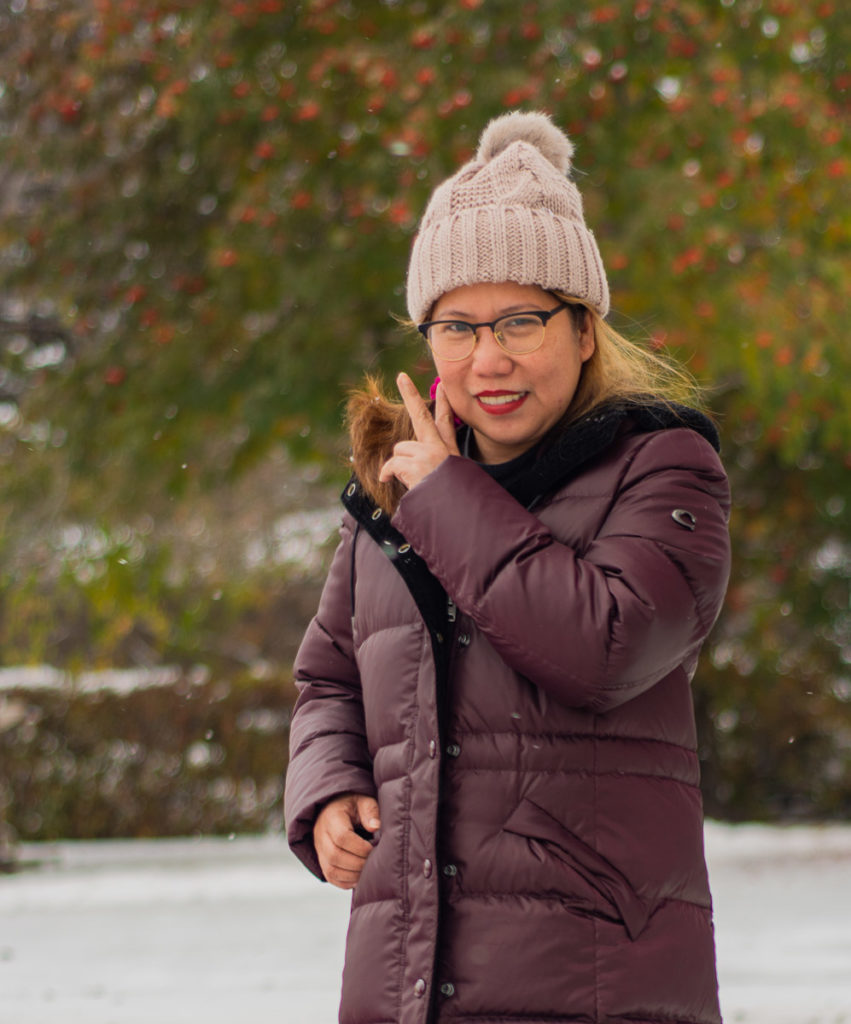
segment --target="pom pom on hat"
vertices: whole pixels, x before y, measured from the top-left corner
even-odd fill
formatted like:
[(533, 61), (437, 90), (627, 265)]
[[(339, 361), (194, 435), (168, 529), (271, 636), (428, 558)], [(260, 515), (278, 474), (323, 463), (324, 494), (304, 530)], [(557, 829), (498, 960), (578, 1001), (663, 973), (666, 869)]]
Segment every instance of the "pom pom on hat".
[(513, 143), (519, 141), (526, 142), (537, 148), (546, 159), (565, 175), (569, 173), (575, 148), (568, 137), (556, 127), (548, 115), (538, 112), (527, 113), (515, 111), (493, 119), (482, 133), (476, 157), (476, 162), (485, 163), (497, 156)]
[(482, 133), (476, 157), (435, 189), (423, 216), (411, 253), (407, 281), (408, 313), (417, 324), (426, 320), (439, 297), (458, 286), (510, 282), (561, 292), (581, 300), (604, 317), (608, 313), (609, 295), (606, 275), (594, 236), (585, 223), (581, 194), (569, 176), (575, 146), (545, 113), (514, 111), (492, 120)]

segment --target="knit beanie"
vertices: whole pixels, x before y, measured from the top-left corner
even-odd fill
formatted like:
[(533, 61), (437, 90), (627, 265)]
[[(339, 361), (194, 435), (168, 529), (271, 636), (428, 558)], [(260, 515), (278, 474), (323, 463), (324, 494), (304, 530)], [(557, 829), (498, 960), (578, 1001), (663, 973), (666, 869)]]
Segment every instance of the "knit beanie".
[(445, 293), (464, 284), (513, 282), (574, 295), (605, 316), (610, 305), (606, 275), (594, 236), (585, 224), (581, 194), (568, 176), (575, 146), (545, 113), (512, 112), (492, 120), (482, 133), (476, 157), (436, 189), (426, 209), (412, 249), (407, 278), (407, 304), (412, 321), (425, 322), (434, 303)]

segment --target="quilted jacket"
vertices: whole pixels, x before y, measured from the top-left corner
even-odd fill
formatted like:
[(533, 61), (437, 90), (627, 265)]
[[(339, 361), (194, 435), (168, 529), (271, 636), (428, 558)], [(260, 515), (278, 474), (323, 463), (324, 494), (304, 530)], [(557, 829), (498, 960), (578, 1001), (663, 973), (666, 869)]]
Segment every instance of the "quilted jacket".
[(286, 801), (287, 834), (293, 851), (321, 878), (311, 830), (322, 804), (344, 791), (377, 795), (383, 822), (352, 899), (339, 1019), (344, 1024), (560, 1024), (568, 1022), (719, 1024), (711, 903), (703, 850), (702, 812), (691, 686), (699, 649), (720, 610), (729, 570), (728, 483), (715, 450), (715, 429), (698, 414), (654, 408), (607, 410), (571, 431), (507, 489), (469, 458), (451, 456), (404, 497), (392, 518), (373, 505), (354, 478), (346, 489), (342, 535), (318, 609), (298, 654)]

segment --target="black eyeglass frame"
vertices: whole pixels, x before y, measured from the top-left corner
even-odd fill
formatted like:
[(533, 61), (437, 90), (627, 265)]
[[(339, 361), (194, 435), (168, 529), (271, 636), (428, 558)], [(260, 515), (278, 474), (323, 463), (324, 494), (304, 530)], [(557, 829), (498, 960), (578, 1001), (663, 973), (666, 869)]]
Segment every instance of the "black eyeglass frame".
[[(547, 325), (551, 318), (563, 310), (570, 308), (571, 303), (560, 302), (559, 305), (548, 311), (538, 310), (524, 310), (504, 315), (490, 322), (471, 323), (463, 320), (455, 319), (443, 319), (425, 322), (416, 326), (417, 330), (421, 333), (428, 344), (432, 347), (428, 335), (430, 329), (439, 324), (462, 324), (473, 331), (473, 340), (469, 351), (462, 356), (449, 357), (445, 356), (438, 357), (447, 361), (459, 361), (469, 357), (472, 353), (478, 340), (478, 330), (482, 327), (489, 327), (493, 333), (498, 345), (510, 355), (524, 355), (536, 351), (540, 348), (544, 340)], [(495, 327), (500, 321), (523, 316), (533, 316), (540, 319), (542, 327), (541, 339), (535, 347), (518, 353), (506, 348), (495, 331)]]

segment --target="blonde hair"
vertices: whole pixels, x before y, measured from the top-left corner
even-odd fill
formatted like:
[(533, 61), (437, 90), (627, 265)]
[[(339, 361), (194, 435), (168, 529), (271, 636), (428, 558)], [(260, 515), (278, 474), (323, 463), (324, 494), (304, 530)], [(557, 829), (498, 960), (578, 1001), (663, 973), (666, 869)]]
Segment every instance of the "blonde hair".
[(574, 396), (561, 425), (575, 422), (602, 404), (656, 401), (671, 406), (679, 404), (702, 409), (704, 405), (700, 386), (689, 371), (671, 358), (652, 351), (644, 345), (626, 338), (603, 319), (598, 312), (579, 299), (557, 292), (552, 292), (558, 299), (583, 310), (586, 317), (590, 317), (595, 345), (594, 352), (585, 363)]
[(351, 443), (351, 467), (366, 492), (379, 507), (392, 514), (407, 489), (395, 477), (386, 483), (379, 481), (380, 468), (391, 457), (396, 442), (413, 439), (414, 433), (410, 417), (403, 403), (389, 398), (385, 393), (381, 379), (367, 374), (363, 387), (350, 392), (346, 408), (345, 422)]
[[(563, 429), (604, 405), (632, 403), (660, 402), (672, 407), (679, 405), (702, 408), (703, 402), (699, 385), (685, 367), (643, 345), (626, 338), (608, 324), (599, 313), (580, 299), (554, 291), (553, 296), (570, 305), (574, 326), (579, 329), (585, 317), (590, 317), (595, 345), (593, 354), (585, 361), (574, 396), (566, 413), (555, 430)], [(347, 403), (345, 421), (350, 440), (352, 468), (365, 490), (377, 505), (392, 514), (405, 492), (404, 484), (395, 479), (383, 484), (378, 478), (382, 466), (390, 457), (397, 442), (413, 438), (414, 432), (405, 405), (387, 396), (380, 378), (367, 375), (363, 386), (350, 392)], [(415, 329), (415, 324), (399, 319), (404, 326)]]

